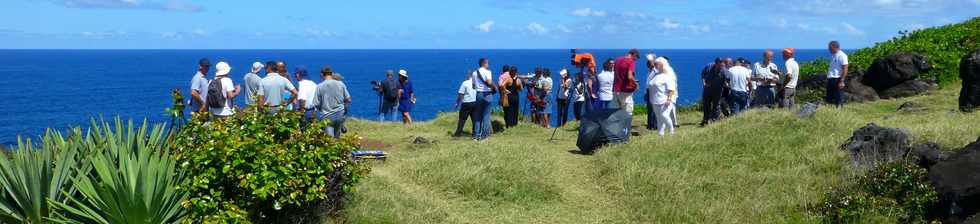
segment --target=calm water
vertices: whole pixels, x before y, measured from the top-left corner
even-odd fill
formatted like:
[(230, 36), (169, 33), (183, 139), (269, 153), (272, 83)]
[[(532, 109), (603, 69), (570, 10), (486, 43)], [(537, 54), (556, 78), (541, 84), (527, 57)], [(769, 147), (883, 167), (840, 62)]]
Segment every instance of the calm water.
[[(203, 57), (210, 58), (212, 65), (223, 59), (233, 65), (232, 77), (236, 85), (240, 83), (254, 61), (287, 60), (291, 72), (297, 66), (304, 66), (314, 74), (324, 65), (331, 65), (335, 71), (342, 73), (354, 99), (351, 112), (354, 117), (377, 119), (378, 95), (371, 90), (370, 81), (384, 79), (384, 70), (406, 68), (414, 84), (418, 103), (412, 116), (418, 120), (432, 119), (440, 112), (452, 110), (457, 90), (465, 72), (476, 67), (477, 59), (483, 57), (489, 58), (495, 81), (503, 64), (517, 65), (521, 73), (527, 73), (537, 66), (550, 68), (553, 72), (553, 78), (557, 78), (557, 71), (564, 67), (570, 67), (568, 50), (0, 50), (0, 73), (5, 75), (0, 80), (0, 115), (0, 144), (15, 144), (18, 135), (37, 138), (47, 127), (60, 128), (88, 124), (90, 118), (99, 116), (160, 122), (167, 121), (163, 109), (171, 105), (170, 90), (180, 88), (185, 96), (196, 67), (197, 60)], [(670, 57), (679, 78), (680, 103), (695, 102), (700, 96), (699, 72), (704, 65), (719, 56), (744, 57), (754, 61), (760, 60), (762, 50), (654, 50), (658, 55)], [(801, 62), (828, 55), (825, 50), (798, 50), (797, 60)], [(602, 59), (621, 56), (626, 50), (580, 50), (594, 53), (596, 57)], [(647, 72), (645, 64), (637, 63), (639, 77), (645, 77)], [(782, 68), (782, 59), (777, 55), (777, 64)]]

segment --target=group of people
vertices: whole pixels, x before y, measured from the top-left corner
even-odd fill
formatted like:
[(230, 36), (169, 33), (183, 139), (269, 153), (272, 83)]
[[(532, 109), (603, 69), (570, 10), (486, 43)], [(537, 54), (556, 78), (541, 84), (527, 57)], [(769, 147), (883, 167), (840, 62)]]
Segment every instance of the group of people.
[[(747, 59), (716, 58), (714, 62), (705, 66), (701, 74), (701, 79), (703, 84), (702, 107), (703, 116), (701, 126), (718, 120), (723, 116), (733, 116), (752, 107), (785, 108), (791, 109), (795, 107), (796, 90), (800, 77), (800, 65), (795, 59), (795, 48), (785, 48), (781, 51), (784, 62), (784, 70), (780, 70), (778, 65), (773, 62), (774, 54), (772, 50), (765, 50), (762, 62), (750, 63)], [(846, 53), (841, 50), (839, 42), (831, 41), (828, 45), (828, 49), (831, 55), (831, 60), (828, 69), (825, 102), (841, 107), (844, 102), (842, 92), (848, 72), (848, 59)]]
[[(232, 68), (227, 62), (221, 61), (214, 65), (215, 71), (213, 79), (208, 80), (208, 76), (211, 66), (209, 59), (200, 59), (198, 65), (198, 70), (192, 79), (190, 89), (191, 97), (189, 107), (192, 112), (210, 112), (213, 118), (220, 119), (234, 115), (237, 111), (245, 109), (254, 109), (261, 112), (274, 113), (282, 111), (298, 111), (304, 113), (304, 118), (308, 122), (320, 119), (325, 119), (331, 122), (325, 129), (326, 133), (338, 139), (344, 129), (343, 125), (347, 115), (352, 98), (340, 73), (334, 73), (330, 66), (325, 66), (319, 71), (322, 81), (318, 84), (312, 81), (305, 68), (297, 68), (293, 74), (297, 85), (293, 85), (284, 61), (254, 62), (249, 73), (244, 75), (245, 86), (244, 90), (246, 106), (242, 107), (235, 105), (235, 100), (242, 92), (241, 85), (235, 84), (229, 76)], [(265, 73), (264, 77), (258, 76), (264, 69)]]
[[(531, 106), (530, 121), (545, 128), (550, 127), (551, 101), (553, 92), (557, 108), (557, 125), (562, 127), (568, 120), (568, 109), (571, 104), (575, 120), (582, 119), (585, 114), (597, 109), (623, 109), (632, 117), (634, 105), (633, 95), (640, 83), (637, 79), (635, 64), (640, 57), (639, 50), (633, 49), (617, 59), (608, 59), (601, 62), (601, 71), (597, 71), (594, 55), (587, 53), (580, 54), (572, 49), (572, 62), (580, 71), (573, 76), (567, 69), (560, 70), (556, 93), (552, 91), (555, 85), (549, 69), (536, 68), (532, 75), (521, 76), (516, 66), (504, 65), (497, 82), (493, 81), (488, 59), (479, 59), (479, 69), (468, 73), (459, 88), (456, 106), (460, 111), (455, 136), (461, 136), (467, 118), (473, 120), (473, 140), (486, 140), (490, 132), (491, 95), (499, 94), (500, 105), (504, 113), (505, 127), (509, 128), (517, 125), (522, 100), (519, 93), (526, 89), (526, 104)], [(800, 78), (800, 66), (795, 57), (796, 49), (786, 48), (781, 51), (784, 64), (782, 71), (774, 61), (774, 50), (765, 50), (761, 61), (753, 63), (746, 59), (717, 58), (702, 69), (701, 76), (703, 87), (702, 101), (703, 117), (701, 126), (718, 120), (723, 116), (733, 116), (750, 108), (762, 107), (775, 108), (791, 108), (795, 106), (796, 88)], [(679, 126), (677, 121), (678, 77), (667, 57), (658, 57), (652, 53), (646, 55), (648, 74), (645, 83), (647, 91), (644, 96), (647, 106), (647, 129), (656, 129), (661, 136), (674, 133), (674, 128)], [(842, 90), (845, 86), (848, 70), (848, 58), (836, 40), (828, 44), (831, 59), (828, 71), (825, 101), (839, 107), (844, 103)]]
[(373, 88), (378, 94), (380, 99), (379, 114), (381, 123), (387, 120), (395, 121), (395, 110), (400, 113), (404, 125), (411, 128), (412, 122), (411, 113), (416, 102), (416, 99), (413, 86), (409, 79), (408, 71), (401, 68), (398, 72), (398, 80), (393, 79), (394, 73), (391, 69), (386, 71), (386, 79), (379, 82), (372, 82)]
[[(522, 105), (529, 105), (530, 122), (549, 129), (551, 122), (551, 99), (557, 106), (557, 126), (562, 126), (569, 120), (568, 111), (571, 105), (575, 121), (582, 119), (586, 114), (599, 109), (622, 109), (632, 117), (634, 106), (633, 95), (641, 83), (637, 79), (635, 64), (640, 58), (639, 50), (631, 49), (623, 56), (602, 61), (599, 72), (593, 54), (572, 52), (572, 63), (579, 71), (574, 75), (567, 69), (560, 69), (555, 92), (556, 81), (552, 79), (550, 68), (535, 68), (532, 74), (522, 76), (516, 66), (504, 65), (495, 83), (488, 59), (480, 58), (477, 69), (467, 73), (459, 88), (455, 107), (460, 111), (455, 135), (460, 136), (467, 118), (472, 120), (472, 140), (485, 141), (491, 133), (490, 113), (493, 107), (489, 102), (497, 94), (507, 128), (516, 126), (520, 117)], [(209, 80), (207, 75), (212, 67), (208, 59), (200, 59), (197, 73), (192, 77), (190, 109), (195, 112), (208, 112), (217, 119), (234, 115), (237, 110), (251, 107), (263, 112), (296, 111), (302, 112), (307, 120), (326, 119), (332, 122), (325, 130), (332, 136), (340, 137), (352, 98), (340, 74), (325, 66), (319, 71), (322, 80), (319, 84), (312, 81), (305, 68), (297, 68), (293, 74), (295, 86), (284, 61), (255, 62), (244, 78), (245, 107), (236, 106), (234, 99), (242, 94), (243, 89), (229, 78), (232, 66), (223, 61), (216, 64), (213, 79)], [(723, 116), (733, 116), (752, 107), (793, 108), (800, 69), (794, 57), (796, 51), (790, 47), (781, 50), (785, 69), (781, 71), (773, 61), (774, 51), (765, 50), (762, 62), (751, 63), (745, 59), (717, 58), (702, 69), (701, 78), (703, 86), (702, 103), (703, 114), (702, 125), (719, 120)], [(678, 95), (677, 76), (667, 57), (658, 57), (651, 53), (646, 55), (646, 65), (650, 72), (644, 83), (648, 92), (644, 96), (647, 105), (648, 129), (657, 129), (660, 135), (673, 134), (677, 125), (676, 106)], [(387, 71), (385, 80), (372, 83), (380, 98), (380, 120), (394, 120), (395, 111), (400, 112), (405, 125), (410, 127), (412, 123), (411, 112), (416, 102), (414, 91), (406, 70), (400, 69), (396, 81), (392, 70)], [(837, 41), (827, 44), (832, 57), (827, 75), (826, 102), (839, 106), (843, 105), (842, 92), (848, 72), (848, 59)], [(522, 90), (526, 91), (524, 100), (520, 97)], [(264, 78), (258, 75), (264, 69)]]

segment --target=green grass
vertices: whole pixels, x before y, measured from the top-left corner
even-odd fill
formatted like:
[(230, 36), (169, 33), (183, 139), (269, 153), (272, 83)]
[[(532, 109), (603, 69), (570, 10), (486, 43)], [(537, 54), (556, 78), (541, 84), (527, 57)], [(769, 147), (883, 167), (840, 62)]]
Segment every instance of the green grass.
[[(702, 115), (696, 112), (683, 112), (679, 115), (683, 125), (674, 137), (665, 138), (650, 134), (635, 138), (631, 143), (602, 149), (592, 156), (573, 154), (576, 122), (559, 130), (556, 141), (547, 141), (552, 131), (527, 124), (493, 135), (487, 143), (474, 142), (466, 138), (454, 139), (448, 135), (455, 127), (456, 114), (443, 114), (433, 121), (417, 123), (411, 130), (394, 123), (381, 123), (357, 120), (349, 122), (349, 128), (372, 142), (383, 142), (390, 155), (389, 161), (372, 163), (372, 172), (358, 187), (341, 218), (331, 221), (357, 223), (797, 223), (818, 222), (818, 217), (806, 208), (817, 202), (822, 193), (839, 184), (851, 171), (844, 163), (846, 154), (837, 147), (849, 137), (852, 131), (870, 122), (912, 130), (914, 142), (935, 141), (948, 148), (960, 147), (980, 137), (980, 129), (975, 129), (980, 113), (967, 114), (955, 112), (958, 89), (951, 86), (927, 96), (849, 105), (842, 109), (824, 107), (812, 118), (799, 119), (789, 111), (754, 111), (702, 128), (694, 126)], [(907, 101), (914, 101), (929, 107), (927, 112), (916, 114), (896, 113), (897, 106)], [(430, 145), (410, 145), (412, 136), (420, 136), (439, 141)], [(633, 124), (642, 124), (645, 117), (637, 116)]]

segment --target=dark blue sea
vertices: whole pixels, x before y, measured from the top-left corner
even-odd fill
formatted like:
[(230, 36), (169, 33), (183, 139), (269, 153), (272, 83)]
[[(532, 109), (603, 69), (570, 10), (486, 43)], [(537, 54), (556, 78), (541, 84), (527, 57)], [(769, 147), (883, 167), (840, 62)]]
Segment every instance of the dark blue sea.
[[(178, 87), (189, 98), (187, 91), (199, 58), (209, 58), (213, 65), (219, 61), (227, 61), (233, 66), (232, 75), (235, 84), (240, 84), (254, 61), (286, 60), (291, 72), (298, 66), (306, 67), (314, 75), (323, 65), (331, 65), (335, 71), (342, 73), (354, 101), (351, 110), (352, 116), (368, 119), (377, 119), (378, 95), (371, 90), (370, 82), (384, 79), (385, 70), (407, 69), (414, 84), (418, 102), (413, 115), (416, 120), (433, 119), (439, 112), (452, 111), (457, 90), (467, 70), (475, 69), (478, 58), (485, 57), (490, 59), (495, 81), (502, 64), (517, 65), (521, 73), (531, 72), (535, 66), (550, 68), (556, 80), (558, 70), (564, 67), (571, 68), (568, 49), (555, 50), (0, 50), (0, 100), (0, 145), (15, 145), (18, 136), (37, 138), (47, 127), (62, 129), (74, 126), (86, 126), (92, 117), (133, 119), (139, 121), (146, 119), (153, 122), (168, 122), (164, 109), (172, 105), (170, 91)], [(761, 60), (762, 50), (653, 50), (657, 55), (669, 57), (679, 77), (680, 104), (695, 102), (700, 96), (699, 71), (716, 57), (744, 57), (753, 61)], [(826, 50), (798, 50), (796, 59), (801, 62), (827, 56)], [(579, 50), (593, 53), (600, 59), (622, 56), (627, 50)], [(647, 70), (643, 61), (637, 64), (639, 77), (646, 77)], [(782, 60), (777, 52), (776, 63), (782, 68)]]

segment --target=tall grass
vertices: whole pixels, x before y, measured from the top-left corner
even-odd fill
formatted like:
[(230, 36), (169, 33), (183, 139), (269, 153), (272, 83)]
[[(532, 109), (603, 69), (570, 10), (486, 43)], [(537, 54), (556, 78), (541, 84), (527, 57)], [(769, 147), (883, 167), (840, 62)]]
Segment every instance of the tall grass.
[[(592, 156), (573, 154), (576, 122), (559, 129), (557, 141), (548, 141), (552, 130), (525, 124), (493, 135), (487, 144), (452, 138), (449, 134), (455, 127), (455, 114), (445, 114), (432, 121), (422, 122), (409, 130), (397, 125), (362, 121), (350, 121), (350, 129), (371, 140), (386, 143), (390, 157), (387, 162), (372, 164), (372, 174), (361, 183), (341, 221), (356, 223), (747, 223), (795, 223), (820, 221), (811, 208), (829, 188), (840, 184), (852, 172), (845, 162), (847, 154), (838, 148), (854, 130), (872, 122), (885, 126), (910, 129), (914, 142), (934, 141), (951, 148), (971, 143), (980, 133), (974, 126), (980, 115), (951, 112), (956, 106), (957, 88), (947, 88), (926, 96), (848, 105), (842, 109), (822, 108), (811, 118), (799, 118), (789, 111), (753, 111), (701, 128), (692, 126), (701, 119), (697, 110), (679, 113), (682, 126), (675, 136), (664, 138), (649, 134), (633, 138), (631, 143), (602, 149)], [(925, 105), (929, 109), (922, 113), (896, 113), (897, 107), (907, 100)], [(439, 141), (435, 144), (417, 145), (409, 143), (412, 136), (420, 136)], [(643, 124), (645, 116), (637, 115), (633, 124)]]

